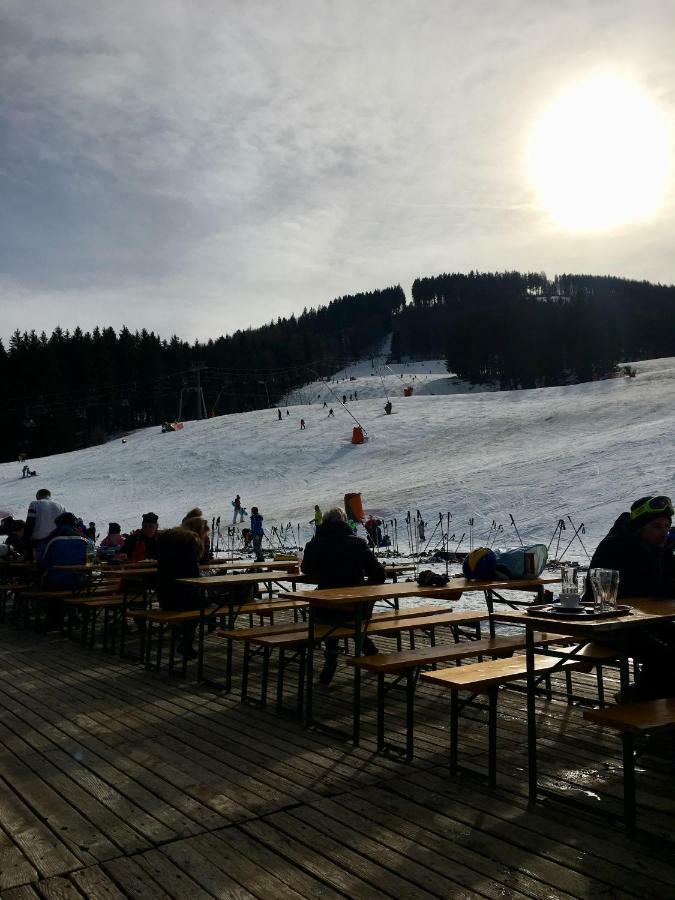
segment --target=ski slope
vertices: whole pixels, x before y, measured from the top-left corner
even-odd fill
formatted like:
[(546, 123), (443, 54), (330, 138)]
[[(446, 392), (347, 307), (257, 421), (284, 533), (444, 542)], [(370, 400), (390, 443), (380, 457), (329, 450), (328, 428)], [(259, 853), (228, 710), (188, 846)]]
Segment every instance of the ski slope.
[[(209, 518), (219, 515), (231, 522), (231, 499), (238, 492), (248, 510), (257, 504), (268, 525), (291, 522), (307, 526), (316, 502), (324, 509), (341, 502), (346, 491), (360, 491), (365, 508), (387, 519), (398, 518), (400, 541), (406, 510), (421, 510), (429, 535), (440, 513), (452, 513), (451, 529), (459, 540), (471, 517), (475, 518), (474, 542), (480, 544), (493, 520), (504, 527), (501, 547), (518, 543), (508, 517), (513, 515), (523, 539), (549, 541), (557, 520), (569, 514), (577, 524), (585, 522), (584, 542), (591, 551), (618, 514), (636, 497), (652, 492), (673, 493), (674, 460), (675, 358), (636, 363), (638, 377), (535, 390), (446, 392), (450, 377), (438, 361), (410, 364), (385, 376), (395, 413), (385, 417), (383, 381), (373, 374), (370, 359), (346, 373), (331, 386), (339, 396), (357, 391), (359, 399), (344, 406), (332, 398), (335, 418), (329, 418), (318, 395), (327, 386), (321, 382), (304, 389), (312, 404), (298, 402), (278, 422), (276, 408), (185, 423), (183, 431), (162, 435), (159, 426), (142, 429), (102, 446), (30, 461), (40, 477), (21, 480), (21, 463), (0, 464), (0, 508), (22, 517), (39, 487), (49, 487), (56, 498), (86, 521), (95, 520), (103, 534), (108, 521), (119, 521), (125, 530), (137, 527), (142, 512), (153, 510), (160, 515), (160, 526), (174, 525), (194, 504), (202, 507)], [(369, 435), (366, 444), (354, 447), (351, 443), (352, 413)], [(586, 559), (577, 542), (566, 557)], [(403, 398), (404, 384), (416, 388), (413, 397)]]

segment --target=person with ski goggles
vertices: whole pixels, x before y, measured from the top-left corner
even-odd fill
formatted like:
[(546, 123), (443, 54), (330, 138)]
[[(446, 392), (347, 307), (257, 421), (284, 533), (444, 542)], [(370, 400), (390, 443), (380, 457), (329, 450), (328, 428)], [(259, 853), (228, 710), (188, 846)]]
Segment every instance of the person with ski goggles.
[[(675, 599), (675, 544), (670, 536), (673, 517), (673, 505), (671, 499), (662, 495), (640, 497), (631, 506), (630, 511), (622, 513), (593, 554), (589, 568), (609, 568), (619, 571), (618, 598), (649, 597)], [(619, 698), (621, 702), (652, 699), (675, 696), (675, 623), (669, 622), (663, 624), (633, 629), (629, 635), (629, 655), (640, 663), (640, 671), (636, 684), (631, 687), (628, 694)], [(599, 642), (614, 645), (615, 635), (612, 631), (597, 635)]]

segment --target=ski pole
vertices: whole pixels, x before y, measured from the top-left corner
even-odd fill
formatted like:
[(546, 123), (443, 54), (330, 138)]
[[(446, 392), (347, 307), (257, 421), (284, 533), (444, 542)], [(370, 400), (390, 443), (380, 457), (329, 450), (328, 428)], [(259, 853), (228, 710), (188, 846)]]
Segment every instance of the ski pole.
[[(579, 536), (579, 533), (585, 534), (585, 526), (583, 521), (577, 530), (577, 538), (587, 556), (590, 562), (591, 557), (586, 548), (583, 542)], [(574, 523), (569, 515), (567, 517), (573, 527), (574, 527)]]
[(441, 538), (443, 535), (442, 524), (443, 518), (443, 514), (439, 512), (439, 519), (436, 524), (424, 548), (424, 552), (426, 552), (439, 526), (441, 526)]
[(514, 528), (517, 536), (519, 540), (521, 547), (525, 545), (524, 544), (521, 537), (519, 532), (514, 518), (512, 514), (508, 514), (510, 515), (510, 521)]
[[(588, 557), (588, 553), (581, 540), (578, 536), (581, 529), (585, 527), (583, 522), (574, 532), (572, 537), (562, 552), (562, 556), (564, 557), (574, 540), (578, 538)], [(572, 528), (574, 525), (572, 522)]]

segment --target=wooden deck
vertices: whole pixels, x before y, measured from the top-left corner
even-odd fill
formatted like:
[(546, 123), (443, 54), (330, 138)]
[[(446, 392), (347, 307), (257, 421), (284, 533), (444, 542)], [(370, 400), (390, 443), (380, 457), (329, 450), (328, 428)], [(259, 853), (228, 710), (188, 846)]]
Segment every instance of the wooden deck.
[[(499, 787), (491, 793), (479, 778), (448, 775), (448, 693), (420, 684), (417, 707), (417, 758), (411, 763), (374, 753), (374, 678), (363, 677), (365, 711), (362, 747), (317, 730), (307, 731), (293, 717), (239, 704), (238, 682), (230, 695), (143, 669), (134, 662), (80, 647), (57, 635), (41, 636), (0, 625), (0, 896), (5, 900), (36, 898), (275, 898), (522, 898), (672, 898), (675, 881), (675, 845), (672, 841), (675, 795), (672, 762), (646, 755), (638, 775), (639, 822), (647, 832), (632, 840), (594, 814), (597, 809), (621, 809), (620, 745), (615, 735), (583, 722), (580, 710), (559, 700), (539, 703), (541, 779), (559, 794), (529, 809), (526, 801), (524, 696), (508, 690), (500, 695)], [(340, 665), (334, 687), (317, 693), (315, 713), (337, 727), (350, 727), (351, 671)], [(479, 767), (485, 763), (488, 733), (479, 711), (467, 711), (460, 724), (460, 760)], [(207, 677), (218, 678), (223, 666), (223, 639), (208, 638)], [(402, 741), (404, 698), (389, 698), (387, 724)], [(576, 691), (592, 696), (595, 677), (575, 674)], [(250, 691), (256, 694), (257, 667), (253, 665)], [(288, 701), (293, 700), (293, 675), (288, 673)], [(608, 673), (607, 696), (615, 689)]]

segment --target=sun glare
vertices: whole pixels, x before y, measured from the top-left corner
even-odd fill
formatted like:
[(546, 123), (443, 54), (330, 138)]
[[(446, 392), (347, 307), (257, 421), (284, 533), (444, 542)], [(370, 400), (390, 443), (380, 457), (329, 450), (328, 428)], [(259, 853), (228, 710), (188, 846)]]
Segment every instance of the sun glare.
[(669, 181), (670, 135), (667, 119), (656, 105), (635, 83), (616, 75), (602, 75), (580, 82), (564, 93), (544, 112), (531, 134), (528, 150), (528, 167), (531, 180), (538, 193), (540, 205), (560, 227), (572, 230), (601, 230), (650, 219), (663, 202)]

